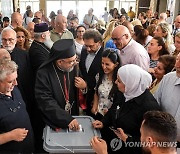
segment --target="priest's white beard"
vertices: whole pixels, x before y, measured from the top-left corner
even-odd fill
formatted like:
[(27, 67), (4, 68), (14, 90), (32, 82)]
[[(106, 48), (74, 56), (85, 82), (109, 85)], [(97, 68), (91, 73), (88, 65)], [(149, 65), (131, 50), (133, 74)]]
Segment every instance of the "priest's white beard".
[(46, 38), (44, 43), (50, 50), (51, 48), (52, 47), (54, 42), (51, 40), (50, 36), (46, 36)]
[(63, 71), (67, 72), (71, 72), (74, 68), (74, 66), (68, 69), (63, 69)]
[(70, 68), (69, 69), (63, 68), (57, 65), (58, 69), (64, 72), (70, 72), (74, 69), (74, 65)]

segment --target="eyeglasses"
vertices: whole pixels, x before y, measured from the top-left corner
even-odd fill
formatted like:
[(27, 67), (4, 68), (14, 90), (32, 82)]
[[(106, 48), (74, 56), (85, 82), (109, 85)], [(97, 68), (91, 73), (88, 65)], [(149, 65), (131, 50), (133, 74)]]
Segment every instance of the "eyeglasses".
[(121, 38), (127, 34), (122, 35), (121, 37), (117, 38), (110, 38), (114, 41), (120, 41), (118, 40), (123, 39)]
[(2, 38), (2, 42), (8, 42), (12, 43), (15, 39), (11, 38), (8, 39)]

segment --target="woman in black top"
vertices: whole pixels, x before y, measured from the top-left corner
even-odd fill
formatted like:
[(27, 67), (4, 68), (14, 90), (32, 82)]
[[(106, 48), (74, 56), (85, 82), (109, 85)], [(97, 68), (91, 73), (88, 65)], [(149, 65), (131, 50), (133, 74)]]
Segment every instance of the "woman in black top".
[(106, 141), (108, 145), (108, 153), (135, 154), (141, 154), (141, 148), (134, 145), (136, 141), (136, 143), (140, 143), (140, 127), (143, 120), (143, 114), (148, 111), (153, 110), (159, 110), (160, 108), (157, 102), (153, 96), (148, 89), (152, 81), (151, 75), (138, 66), (133, 64), (128, 64), (121, 67), (118, 71), (116, 83), (118, 88), (120, 92), (114, 100), (115, 100), (114, 104), (108, 112), (101, 121), (96, 121), (92, 123), (95, 128), (102, 128), (113, 127), (119, 131), (118, 133), (111, 131), (107, 132), (107, 136), (103, 137)]

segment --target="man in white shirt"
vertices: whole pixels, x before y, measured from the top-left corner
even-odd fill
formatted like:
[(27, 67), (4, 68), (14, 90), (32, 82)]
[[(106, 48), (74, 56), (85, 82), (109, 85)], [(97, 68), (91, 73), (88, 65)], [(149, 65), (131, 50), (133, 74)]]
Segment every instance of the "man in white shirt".
[(120, 25), (113, 30), (112, 35), (112, 39), (114, 42), (116, 46), (120, 51), (120, 53), (119, 54), (121, 59), (122, 65), (131, 64), (135, 64), (139, 66), (145, 70), (148, 71), (149, 67), (150, 59), (148, 54), (144, 47), (140, 44), (133, 40), (129, 31), (127, 27)]

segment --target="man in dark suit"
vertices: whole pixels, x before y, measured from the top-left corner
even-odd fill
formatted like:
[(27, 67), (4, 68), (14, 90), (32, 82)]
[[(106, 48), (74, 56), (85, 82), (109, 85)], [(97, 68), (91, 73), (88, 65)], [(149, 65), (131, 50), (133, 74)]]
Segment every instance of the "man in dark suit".
[(84, 42), (84, 46), (82, 50), (81, 55), (79, 66), (84, 80), (85, 80), (87, 84), (86, 105), (87, 105), (86, 114), (92, 116), (91, 112), (92, 104), (93, 99), (95, 90), (94, 89), (96, 85), (96, 80), (98, 80), (98, 73), (100, 72), (101, 64), (101, 56), (103, 51), (102, 42), (102, 38), (101, 34), (97, 31), (92, 29), (89, 29), (84, 33), (83, 38)]
[(31, 87), (32, 81), (32, 72), (29, 60), (28, 52), (15, 47), (16, 43), (16, 32), (12, 29), (10, 27), (6, 27), (2, 32), (2, 44), (3, 48), (7, 50), (10, 54), (11, 55), (11, 59), (17, 63), (18, 67), (18, 76), (17, 80), (18, 84), (18, 87), (24, 100), (26, 104), (28, 113), (32, 112), (31, 111), (32, 104), (31, 104), (33, 100), (32, 97), (32, 85)]

